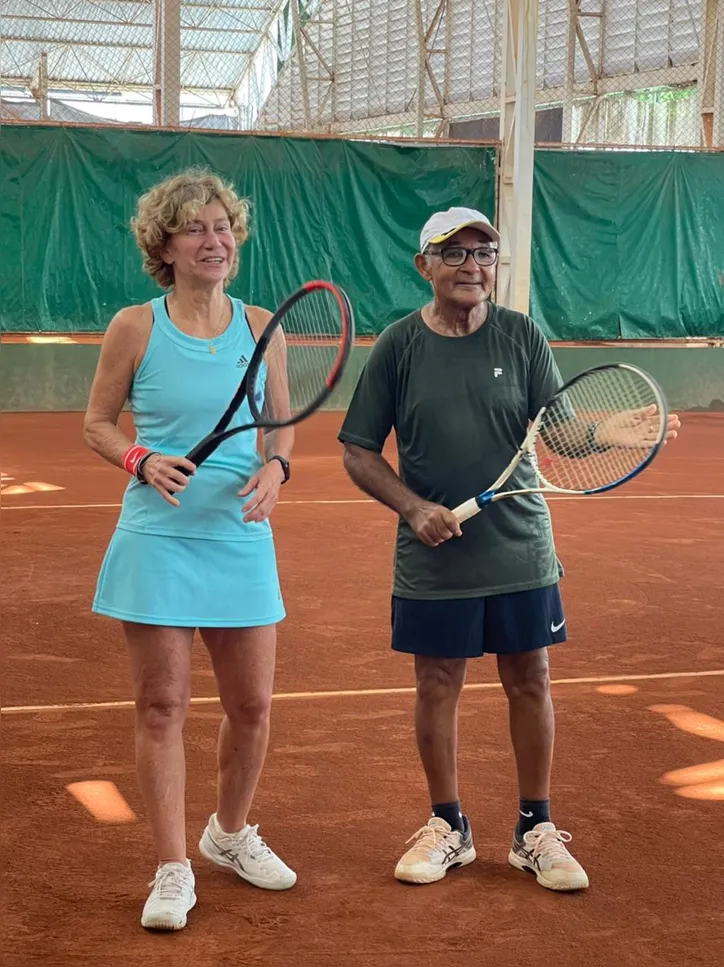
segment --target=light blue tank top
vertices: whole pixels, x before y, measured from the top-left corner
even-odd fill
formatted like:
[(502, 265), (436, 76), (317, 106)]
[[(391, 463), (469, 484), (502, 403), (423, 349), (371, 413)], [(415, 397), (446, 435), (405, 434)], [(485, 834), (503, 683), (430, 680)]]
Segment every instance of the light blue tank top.
[[(214, 340), (204, 340), (184, 334), (173, 325), (166, 311), (165, 296), (152, 300), (153, 324), (147, 349), (133, 379), (129, 399), (139, 445), (168, 454), (184, 456), (215, 427), (239, 385), (256, 345), (247, 321), (242, 301), (232, 298), (232, 319), (226, 330)], [(118, 522), (118, 528), (149, 534), (231, 541), (265, 539), (272, 533), (269, 522), (243, 523), (242, 505), (250, 498), (240, 498), (237, 493), (262, 463), (257, 447), (257, 432), (250, 429), (223, 442), (190, 479), (185, 490), (179, 494), (180, 508), (167, 504), (154, 489), (132, 478), (125, 492)], [(238, 426), (251, 421), (249, 405), (245, 400), (229, 425)]]

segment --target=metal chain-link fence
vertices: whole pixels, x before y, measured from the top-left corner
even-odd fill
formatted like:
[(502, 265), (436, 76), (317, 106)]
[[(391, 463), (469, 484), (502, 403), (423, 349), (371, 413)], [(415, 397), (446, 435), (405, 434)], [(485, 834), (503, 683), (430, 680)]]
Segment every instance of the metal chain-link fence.
[[(505, 3), (531, 4), (532, 0), (117, 0), (0, 0), (0, 119), (40, 119), (273, 131), (488, 140), (499, 139), (500, 80), (506, 24)], [(724, 147), (724, 0), (539, 0), (535, 138), (539, 143), (599, 146)]]
[[(558, 24), (544, 4), (541, 9), (538, 85), (540, 93), (548, 91), (560, 103), (560, 137), (552, 139), (582, 145), (615, 145), (683, 147), (712, 146), (717, 63), (719, 74), (719, 98), (724, 80), (724, 5), (716, 0), (567, 0), (565, 24)], [(717, 144), (724, 145), (724, 132), (719, 129)]]
[(177, 0), (0, 0), (0, 89), (2, 93), (2, 118), (90, 121), (100, 118), (117, 123), (168, 126), (194, 124), (206, 127), (239, 127), (238, 94), (243, 78), (271, 18), (280, 4), (274, 0), (191, 0), (181, 3)]

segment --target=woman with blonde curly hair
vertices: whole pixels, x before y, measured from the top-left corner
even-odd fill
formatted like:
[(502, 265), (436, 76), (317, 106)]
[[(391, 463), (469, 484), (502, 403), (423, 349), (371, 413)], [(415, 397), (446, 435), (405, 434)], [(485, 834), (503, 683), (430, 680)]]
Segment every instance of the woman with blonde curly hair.
[[(249, 206), (215, 175), (192, 170), (163, 181), (140, 198), (132, 225), (145, 269), (165, 292), (148, 303), (124, 308), (112, 318), (105, 335), (85, 417), (84, 434), (89, 448), (130, 475), (119, 518), (100, 571), (92, 610), (123, 622), (134, 686), (137, 772), (159, 861), (141, 921), (144, 928), (180, 930), (196, 901), (194, 877), (186, 850), (184, 723), (190, 692), (192, 638), (197, 627), (211, 658), (224, 713), (218, 740), (218, 800), (198, 846), (204, 857), (259, 887), (281, 891), (294, 885), (297, 876), (267, 846), (247, 818), (267, 750), (275, 659), (276, 625), (284, 615), (269, 517), (288, 474), (294, 430), (280, 429), (264, 434), (264, 459), (259, 454), (255, 431), (234, 435), (198, 469), (182, 456), (210, 431), (234, 394), (270, 313), (229, 297), (224, 290), (238, 269), (238, 248), (247, 237)], [(137, 436), (133, 441), (118, 427), (119, 415), (128, 400)], [(236, 414), (237, 425), (250, 421), (247, 403)]]

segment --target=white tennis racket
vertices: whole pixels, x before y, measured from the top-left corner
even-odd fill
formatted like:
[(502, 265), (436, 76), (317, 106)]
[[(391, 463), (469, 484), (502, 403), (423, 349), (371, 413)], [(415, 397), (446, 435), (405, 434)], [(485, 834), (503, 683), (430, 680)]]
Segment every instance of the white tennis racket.
[[(569, 381), (539, 410), (515, 456), (491, 487), (461, 504), (452, 511), (461, 523), (477, 514), (489, 504), (508, 497), (528, 493), (595, 494), (615, 488), (632, 479), (650, 464), (662, 446), (666, 437), (668, 416), (666, 400), (660, 388), (650, 375), (631, 364), (618, 363), (603, 365), (586, 370)], [(536, 486), (500, 491), (524, 459), (528, 461), (535, 473)]]

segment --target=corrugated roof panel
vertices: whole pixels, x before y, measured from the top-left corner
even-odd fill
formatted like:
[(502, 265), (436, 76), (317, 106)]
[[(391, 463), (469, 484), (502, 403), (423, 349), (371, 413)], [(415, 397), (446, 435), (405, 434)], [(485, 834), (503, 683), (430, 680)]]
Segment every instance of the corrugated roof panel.
[[(153, 83), (153, 0), (31, 0), (2, 0), (3, 29), (0, 44), (0, 78), (24, 85), (36, 72), (41, 53), (46, 52), (51, 90), (71, 86), (106, 91), (140, 88), (149, 94)], [(239, 96), (252, 117), (256, 100), (264, 99), (259, 122), (273, 129), (305, 125), (297, 52), (284, 62), (282, 54), (263, 46), (268, 26), (280, 10), (290, 24), (289, 0), (187, 0), (181, 3), (182, 42), (181, 83), (185, 92), (218, 90), (228, 98), (244, 80)], [(309, 36), (336, 75), (335, 123), (343, 124), (367, 118), (392, 117), (414, 111), (418, 73), (416, 31), (410, 0), (300, 0)], [(701, 2), (687, 0), (581, 0), (584, 13), (603, 12), (604, 18), (586, 17), (580, 22), (595, 65), (602, 64), (604, 75), (614, 76), (696, 63), (701, 25)], [(448, 45), (448, 79), (451, 111), (458, 105), (496, 102), (504, 24), (505, 0), (453, 0), (451, 22), (446, 8), (429, 43), (440, 51)], [(538, 89), (560, 89), (565, 82), (568, 0), (539, 0)], [(309, 48), (308, 71), (310, 110), (315, 123), (332, 120), (327, 72)], [(445, 89), (445, 56), (433, 52), (428, 63), (440, 91)], [(588, 80), (588, 67), (577, 45), (575, 72), (578, 85)], [(441, 0), (422, 0), (426, 25), (430, 24)], [(434, 116), (437, 101), (431, 84), (427, 82), (426, 111)], [(251, 57), (261, 46), (262, 75), (250, 71)]]
[[(153, 85), (154, 0), (32, 0), (3, 0), (0, 48), (0, 77), (7, 81), (26, 82), (36, 73), (41, 53), (46, 52), (50, 88), (88, 84), (90, 89), (113, 90)], [(234, 89), (248, 63), (248, 57), (257, 50), (272, 14), (279, 6), (277, 0), (190, 0), (181, 4), (181, 85), (187, 89)]]

